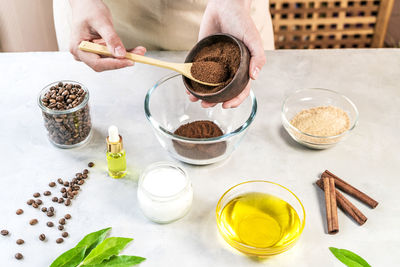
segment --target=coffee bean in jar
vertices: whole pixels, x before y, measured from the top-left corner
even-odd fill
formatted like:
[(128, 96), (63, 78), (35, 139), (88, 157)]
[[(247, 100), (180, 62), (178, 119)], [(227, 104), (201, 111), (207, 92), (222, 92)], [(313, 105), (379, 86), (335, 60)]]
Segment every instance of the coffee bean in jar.
[(72, 148), (83, 144), (89, 140), (92, 126), (88, 102), (89, 98), (89, 92), (82, 84), (72, 81), (61, 81), (47, 85), (40, 93), (38, 100), (39, 107), (42, 109), (42, 113), (44, 120), (44, 125), (48, 132), (48, 136), (51, 142), (55, 145), (62, 148)]

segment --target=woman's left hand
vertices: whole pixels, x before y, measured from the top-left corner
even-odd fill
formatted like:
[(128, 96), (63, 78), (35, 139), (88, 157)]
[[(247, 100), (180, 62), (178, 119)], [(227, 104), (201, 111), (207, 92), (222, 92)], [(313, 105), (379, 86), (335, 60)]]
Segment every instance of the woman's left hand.
[[(250, 15), (250, 10), (251, 0), (240, 0), (236, 1), (226, 0), (210, 0), (208, 3), (201, 22), (199, 36), (199, 40), (209, 35), (222, 32), (230, 34), (243, 41), (244, 43), (249, 49), (251, 55), (249, 71), (251, 79), (255, 80), (266, 61), (266, 60), (261, 37)], [(251, 82), (250, 80), (245, 89), (236, 97), (223, 103), (223, 108), (233, 108), (238, 106), (246, 99), (250, 92), (250, 86)], [(201, 105), (204, 107), (211, 107), (216, 105), (216, 103), (210, 103), (202, 101)], [(197, 101), (198, 99), (189, 93), (189, 99), (192, 101)]]

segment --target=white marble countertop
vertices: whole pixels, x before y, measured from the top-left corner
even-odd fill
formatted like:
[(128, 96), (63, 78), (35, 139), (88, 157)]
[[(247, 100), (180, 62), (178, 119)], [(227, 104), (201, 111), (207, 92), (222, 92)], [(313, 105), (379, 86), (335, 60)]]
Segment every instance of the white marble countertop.
[[(372, 266), (397, 266), (400, 247), (400, 220), (399, 173), (397, 168), (400, 163), (400, 49), (372, 50), (341, 50), (281, 51), (267, 52), (267, 63), (253, 87), (258, 99), (259, 108), (257, 117), (239, 148), (228, 160), (218, 164), (202, 167), (183, 165), (191, 177), (195, 194), (192, 209), (186, 217), (172, 224), (160, 225), (148, 221), (139, 210), (136, 194), (136, 177), (148, 164), (162, 160), (174, 161), (158, 143), (144, 115), (143, 106), (145, 93), (155, 82), (170, 71), (139, 64), (133, 68), (96, 73), (82, 63), (76, 62), (69, 53), (0, 53), (0, 165), (1, 169), (0, 214), (0, 229), (8, 229), (11, 234), (6, 237), (0, 236), (0, 266), (23, 266), (36, 267), (47, 266), (62, 252), (72, 247), (87, 233), (112, 225), (112, 236), (134, 237), (134, 241), (124, 250), (124, 254), (138, 255), (148, 258), (140, 266), (343, 266), (328, 250), (329, 246), (349, 249), (364, 257)], [(220, 196), (231, 186), (249, 179), (265, 179), (275, 181), (292, 189), (303, 201), (307, 216), (305, 229), (298, 243), (289, 251), (262, 261), (255, 261), (232, 249), (218, 234), (215, 218), (215, 207)], [(284, 97), (294, 90), (309, 87), (320, 87), (336, 90), (353, 100), (360, 112), (359, 125), (345, 142), (328, 150), (316, 151), (304, 148), (292, 141), (281, 126), (280, 109)], [(90, 143), (82, 148), (66, 150), (56, 148), (48, 142), (37, 100), (38, 93), (45, 84), (62, 79), (76, 80), (86, 85), (91, 93), (90, 102), (94, 133)], [(325, 217), (322, 194), (314, 184), (321, 171), (329, 169), (381, 202), (374, 211), (356, 200), (352, 200), (369, 219), (364, 226), (359, 226), (339, 211), (340, 233), (332, 236), (325, 233)], [(27, 206), (25, 202), (35, 191), (46, 191), (48, 182), (58, 177), (70, 178), (90, 161), (97, 163), (76, 202), (66, 209), (60, 208), (57, 218), (67, 210), (73, 217), (65, 226), (70, 235), (61, 245), (54, 242), (61, 232), (44, 226), (48, 218), (39, 211)], [(106, 129), (111, 124), (118, 125), (124, 138), (130, 175), (127, 179), (113, 180), (105, 173), (105, 145)], [(152, 52), (150, 56), (176, 61), (182, 60), (186, 53)], [(43, 243), (37, 239), (40, 232), (48, 235), (48, 241)], [(18, 261), (13, 258), (16, 251), (24, 254), (24, 260)], [(31, 227), (28, 222), (33, 218), (39, 218), (39, 224)], [(24, 208), (25, 214), (18, 216), (14, 213), (17, 208)], [(22, 237), (26, 243), (19, 247), (14, 241)], [(44, 198), (46, 205), (50, 203), (49, 198)]]

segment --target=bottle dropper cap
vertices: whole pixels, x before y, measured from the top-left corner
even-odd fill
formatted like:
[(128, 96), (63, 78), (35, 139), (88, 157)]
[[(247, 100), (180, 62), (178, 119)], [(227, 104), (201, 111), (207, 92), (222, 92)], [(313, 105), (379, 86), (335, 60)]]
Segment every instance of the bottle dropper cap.
[(122, 151), (123, 147), (122, 137), (120, 136), (118, 132), (118, 128), (115, 126), (113, 125), (108, 128), (108, 132), (109, 136), (107, 138), (107, 151), (113, 153), (118, 153)]

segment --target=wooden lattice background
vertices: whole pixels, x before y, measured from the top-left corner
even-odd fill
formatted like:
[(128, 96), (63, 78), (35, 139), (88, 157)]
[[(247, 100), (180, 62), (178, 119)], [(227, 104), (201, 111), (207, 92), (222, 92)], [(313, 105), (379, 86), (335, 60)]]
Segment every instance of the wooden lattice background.
[(273, 22), (275, 39), (275, 45), (277, 49), (302, 49), (325, 48), (357, 48), (382, 47), (384, 38), (393, 4), (393, 0), (303, 0), (270, 0), (270, 10)]

